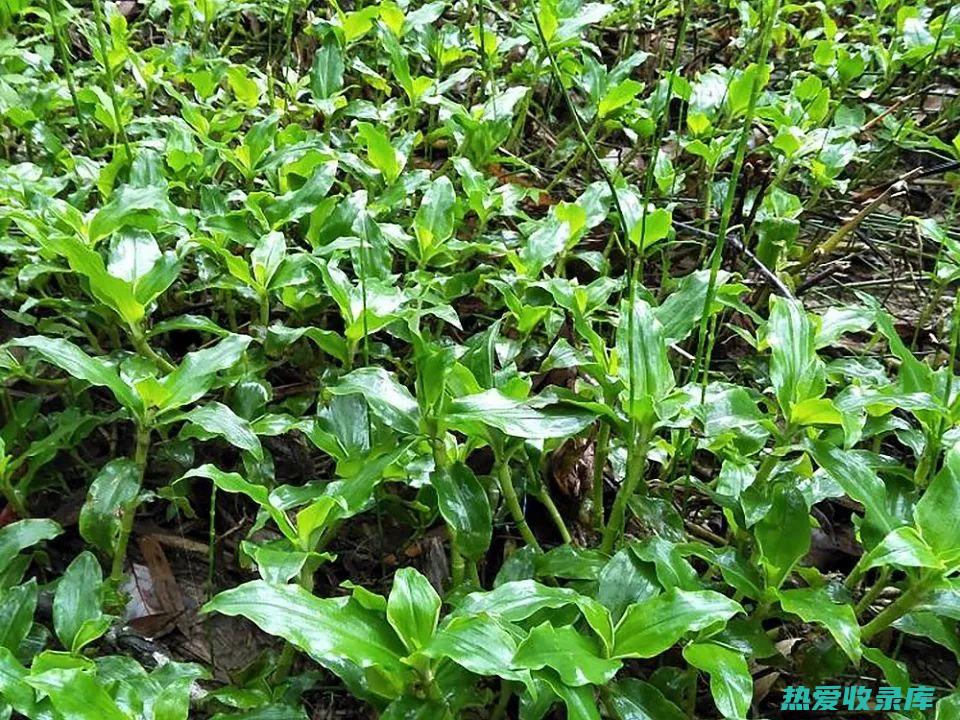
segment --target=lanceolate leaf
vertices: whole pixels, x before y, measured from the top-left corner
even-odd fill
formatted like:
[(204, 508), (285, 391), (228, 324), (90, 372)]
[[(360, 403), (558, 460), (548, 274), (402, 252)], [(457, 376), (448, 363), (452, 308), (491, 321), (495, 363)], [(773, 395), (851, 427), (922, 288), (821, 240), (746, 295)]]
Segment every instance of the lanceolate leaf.
[(77, 556), (64, 573), (58, 584), (53, 603), (54, 627), (62, 645), (69, 650), (78, 650), (78, 640), (85, 623), (98, 620), (102, 615), (100, 606), (101, 598), (102, 574), (98, 561), (90, 552), (84, 552)]
[(142, 413), (144, 404), (127, 383), (123, 382), (116, 371), (102, 359), (91, 357), (71, 342), (60, 338), (51, 338), (40, 336), (30, 336), (12, 341), (10, 345), (35, 349), (47, 362), (60, 368), (71, 375), (95, 385), (109, 388), (120, 403), (136, 415)]
[(408, 650), (412, 652), (425, 646), (430, 642), (439, 619), (441, 603), (440, 598), (428, 580), (413, 568), (402, 568), (395, 573), (391, 591), (387, 601), (387, 619), (397, 634), (402, 639)]
[(491, 617), (482, 615), (467, 617), (456, 617), (439, 629), (431, 642), (424, 651), (429, 657), (439, 658), (446, 657), (470, 671), (482, 675), (492, 675), (511, 680), (523, 680), (524, 673), (512, 669), (517, 647), (513, 637)]
[(127, 458), (118, 458), (107, 463), (93, 480), (86, 501), (80, 511), (79, 522), (79, 529), (83, 538), (102, 551), (112, 554), (120, 531), (120, 510), (137, 496), (140, 490), (140, 472), (134, 462)]
[(547, 622), (533, 628), (528, 636), (519, 646), (514, 661), (517, 666), (537, 670), (548, 667), (556, 671), (564, 683), (571, 686), (590, 685), (603, 685), (614, 676), (622, 664), (619, 660), (605, 659), (599, 656), (599, 644), (596, 639), (579, 633), (570, 625), (555, 627)]
[(834, 481), (838, 483), (850, 497), (864, 505), (868, 522), (872, 523), (886, 535), (899, 524), (889, 511), (887, 505), (885, 485), (861, 456), (821, 441), (812, 441), (809, 445), (813, 458)]
[(796, 300), (774, 297), (771, 302), (771, 310), (766, 339), (771, 349), (770, 375), (782, 412), (790, 420), (794, 405), (805, 400), (818, 397), (823, 393), (825, 386), (823, 363), (816, 354), (814, 328), (801, 303)]
[(461, 463), (455, 463), (447, 467), (438, 468), (430, 474), (430, 483), (437, 494), (440, 513), (450, 528), (456, 540), (458, 549), (465, 557), (474, 560), (479, 560), (489, 547), (492, 534), (492, 515), (487, 493), (479, 482), (470, 468)]
[(121, 710), (117, 704), (91, 674), (79, 669), (52, 669), (40, 674), (31, 675), (24, 679), (28, 684), (47, 695), (60, 715), (65, 718), (74, 718), (78, 720), (133, 720), (131, 716)]
[(387, 424), (402, 432), (413, 434), (419, 432), (419, 407), (416, 400), (407, 389), (381, 368), (371, 366), (356, 370), (343, 377), (339, 383), (330, 389), (335, 394), (350, 394), (359, 393), (366, 399), (372, 411)]
[(450, 402), (444, 419), (451, 427), (468, 432), (480, 425), (489, 425), (511, 436), (529, 439), (540, 439), (564, 437), (576, 434), (591, 424), (595, 417), (579, 408), (554, 406), (539, 410), (525, 403), (510, 398), (497, 390), (489, 390), (484, 392), (459, 398)]
[(407, 653), (402, 643), (383, 615), (369, 611), (347, 597), (324, 599), (318, 598), (297, 585), (271, 585), (259, 579), (221, 593), (204, 606), (204, 611), (246, 617), (267, 633), (283, 638), (308, 654), (321, 664), (335, 670), (343, 659), (362, 668), (376, 667), (389, 674), (404, 675), (408, 668), (400, 661)]
[(745, 658), (741, 652), (715, 643), (693, 643), (684, 648), (683, 656), (691, 665), (707, 673), (710, 677), (711, 693), (718, 710), (726, 718), (740, 719), (748, 717), (753, 693), (753, 681)]
[(684, 636), (715, 624), (720, 625), (743, 609), (739, 604), (714, 591), (685, 591), (672, 588), (665, 593), (639, 604), (630, 605), (615, 630), (614, 657), (654, 657), (672, 646)]
[(246, 420), (238, 416), (228, 407), (218, 402), (212, 402), (186, 413), (184, 417), (190, 422), (200, 427), (206, 432), (221, 436), (234, 446), (248, 451), (257, 459), (263, 459), (263, 452), (259, 439)]
[(953, 562), (960, 558), (960, 523), (955, 515), (949, 508), (960, 508), (960, 444), (949, 449), (946, 453), (941, 471), (935, 476), (917, 504), (915, 512), (917, 525), (925, 541), (945, 559), (949, 557)]
[(63, 532), (61, 528), (56, 522), (46, 519), (23, 519), (0, 528), (0, 572), (4, 571), (18, 553), (43, 541), (55, 538)]
[(669, 361), (662, 328), (651, 307), (645, 301), (637, 299), (632, 310), (625, 303), (621, 308), (616, 343), (619, 366), (618, 371), (625, 388), (621, 393), (627, 412), (642, 422), (650, 423), (653, 419), (657, 402), (663, 399), (675, 385), (675, 379)]
[[(29, 633), (32, 626), (38, 598), (38, 588), (35, 578), (28, 582), (5, 590), (0, 590), (0, 650), (5, 649), (15, 653), (19, 652), (20, 646)], [(0, 666), (0, 673), (4, 672)]]
[(633, 678), (628, 678), (612, 684), (610, 688), (611, 703), (616, 710), (620, 720), (684, 720), (688, 717), (680, 708), (666, 698), (656, 686)]
[(202, 397), (210, 388), (214, 382), (217, 373), (230, 367), (239, 361), (251, 340), (250, 336), (230, 335), (221, 340), (214, 346), (187, 354), (177, 369), (165, 378), (161, 383), (164, 394), (160, 400), (159, 405), (163, 410), (181, 407)]
[(828, 630), (838, 644), (854, 663), (858, 662), (862, 652), (860, 640), (860, 631), (853, 608), (849, 605), (834, 602), (824, 589), (801, 588), (797, 589), (780, 591), (779, 596), (784, 611), (796, 614), (805, 621), (821, 624)]

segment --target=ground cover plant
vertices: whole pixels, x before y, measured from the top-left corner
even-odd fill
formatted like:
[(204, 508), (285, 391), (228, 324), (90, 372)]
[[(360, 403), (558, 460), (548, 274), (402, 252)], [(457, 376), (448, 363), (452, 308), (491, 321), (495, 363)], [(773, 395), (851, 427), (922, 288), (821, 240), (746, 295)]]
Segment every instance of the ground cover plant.
[[(960, 381), (960, 234), (956, 222), (960, 159), (960, 8), (948, 2), (462, 0), (305, 2), (0, 0), (0, 297), (0, 719), (548, 718), (645, 720), (849, 716), (866, 709), (895, 719), (960, 718)], [(875, 702), (854, 704), (855, 685), (877, 690)], [(828, 686), (804, 706), (797, 687)]]

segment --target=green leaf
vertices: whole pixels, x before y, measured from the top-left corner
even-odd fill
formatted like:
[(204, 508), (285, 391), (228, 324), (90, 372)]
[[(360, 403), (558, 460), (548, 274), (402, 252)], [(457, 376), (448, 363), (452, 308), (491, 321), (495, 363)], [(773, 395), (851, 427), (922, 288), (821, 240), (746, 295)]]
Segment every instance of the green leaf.
[(466, 617), (455, 617), (441, 627), (434, 636), (431, 642), (423, 651), (426, 656), (433, 658), (447, 658), (477, 675), (497, 676), (510, 680), (524, 680), (524, 673), (513, 670), (513, 661), (517, 648), (514, 638), (492, 617), (481, 615)]
[(941, 568), (942, 564), (936, 553), (912, 527), (905, 526), (893, 530), (878, 544), (867, 553), (861, 561), (863, 570), (881, 566)]
[(612, 684), (609, 689), (611, 704), (616, 711), (619, 720), (686, 720), (687, 716), (680, 708), (666, 698), (656, 686), (633, 678), (628, 678)]
[(823, 469), (825, 473), (843, 489), (846, 494), (863, 505), (866, 512), (866, 519), (886, 535), (899, 524), (888, 509), (885, 485), (861, 455), (822, 441), (809, 441), (808, 446), (815, 462)]
[(800, 301), (773, 296), (771, 300), (771, 310), (766, 333), (766, 342), (771, 349), (770, 376), (781, 410), (788, 420), (792, 419), (794, 405), (811, 398), (819, 397), (825, 389), (824, 365), (815, 352), (815, 330)]
[(205, 431), (222, 437), (235, 446), (250, 452), (257, 460), (262, 460), (264, 456), (260, 441), (248, 422), (234, 413), (229, 407), (218, 402), (210, 402), (185, 414), (184, 419), (200, 427)]
[(917, 526), (924, 539), (941, 557), (950, 561), (956, 560), (960, 551), (960, 525), (953, 511), (960, 508), (960, 445), (955, 445), (947, 451), (944, 457), (943, 466), (927, 487), (915, 508), (915, 515)]
[(338, 164), (335, 159), (321, 164), (300, 188), (286, 193), (264, 207), (264, 214), (271, 228), (277, 228), (299, 219), (315, 210), (322, 199), (326, 196), (335, 180)]
[[(679, 282), (676, 289), (657, 307), (653, 311), (656, 318), (660, 322), (665, 344), (674, 344), (686, 339), (696, 326), (702, 314), (711, 270), (701, 270), (686, 275)], [(718, 290), (724, 286), (730, 276), (726, 271), (720, 271), (717, 276), (716, 285)]]
[(430, 184), (424, 195), (414, 219), (414, 230), (418, 239), (421, 261), (427, 261), (434, 250), (451, 238), (454, 231), (454, 211), (456, 199), (452, 183), (446, 176), (442, 176)]
[(370, 611), (346, 597), (319, 599), (297, 585), (271, 585), (258, 579), (219, 594), (204, 606), (204, 612), (218, 612), (225, 615), (246, 617), (266, 633), (283, 638), (335, 673), (344, 659), (362, 668), (379, 668), (391, 675), (405, 676), (407, 669), (400, 659), (408, 653), (382, 614)]
[(646, 658), (655, 656), (668, 649), (685, 635), (725, 621), (742, 610), (740, 605), (721, 594), (713, 591), (687, 591), (671, 588), (666, 592), (651, 599), (629, 607), (615, 630), (613, 656)]
[(609, 88), (601, 99), (598, 106), (598, 113), (599, 117), (604, 118), (619, 109), (625, 106), (635, 98), (643, 88), (643, 84), (637, 81), (630, 79), (626, 79)]
[(71, 342), (60, 338), (51, 338), (35, 335), (11, 341), (9, 345), (34, 349), (48, 362), (58, 367), (74, 377), (95, 385), (109, 388), (120, 403), (136, 415), (141, 415), (143, 411), (143, 403), (137, 394), (121, 379), (116, 371), (104, 361), (90, 356)]
[(315, 52), (310, 74), (310, 88), (315, 98), (319, 100), (330, 98), (343, 88), (344, 59), (342, 51), (334, 33), (328, 33), (322, 44)]
[(138, 495), (140, 488), (140, 473), (135, 463), (128, 458), (118, 458), (107, 463), (93, 480), (86, 499), (79, 516), (79, 528), (81, 536), (88, 542), (103, 551), (113, 554), (120, 530), (120, 510)]
[(439, 512), (453, 533), (459, 552), (469, 559), (478, 560), (482, 557), (490, 545), (492, 534), (492, 515), (488, 497), (486, 492), (469, 467), (462, 463), (457, 462), (448, 467), (435, 469), (430, 475), (430, 484), (437, 493)]
[(0, 528), (0, 572), (5, 571), (10, 564), (21, 551), (46, 540), (53, 539), (63, 532), (59, 524), (49, 519), (23, 519)]
[(571, 407), (548, 407), (542, 410), (536, 409), (529, 404), (510, 398), (496, 388), (481, 393), (458, 398), (450, 402), (444, 420), (452, 427), (468, 433), (476, 430), (478, 425), (489, 425), (511, 436), (529, 439), (543, 439), (567, 437), (583, 430), (593, 422), (595, 416), (583, 410)]
[(203, 396), (214, 384), (217, 373), (231, 367), (241, 358), (252, 338), (245, 335), (229, 335), (221, 340), (217, 345), (187, 354), (178, 367), (161, 382), (163, 395), (157, 404), (163, 410), (174, 409), (193, 402)]
[(282, 233), (274, 231), (264, 234), (259, 238), (250, 255), (250, 260), (253, 271), (253, 276), (257, 284), (264, 289), (268, 287), (272, 278), (279, 268), (286, 255), (286, 242)]
[(61, 644), (70, 651), (76, 653), (83, 647), (78, 639), (92, 640), (94, 638), (78, 638), (85, 623), (98, 620), (102, 617), (101, 602), (102, 573), (99, 563), (91, 552), (83, 552), (74, 559), (60, 578), (53, 601), (53, 613), (54, 627)]
[(205, 464), (197, 468), (191, 469), (175, 482), (175, 484), (185, 479), (199, 477), (211, 480), (218, 488), (231, 493), (237, 493), (245, 495), (265, 509), (287, 539), (293, 542), (297, 542), (299, 535), (286, 514), (275, 506), (271, 500), (269, 491), (265, 486), (251, 483), (235, 472), (225, 472), (211, 464)]
[(399, 176), (402, 169), (402, 158), (395, 148), (391, 145), (388, 135), (382, 130), (369, 123), (361, 122), (357, 124), (357, 132), (366, 147), (368, 161), (382, 173), (387, 183), (392, 184)]
[(488, 592), (475, 592), (467, 596), (457, 608), (456, 614), (469, 616), (488, 614), (508, 622), (521, 621), (546, 608), (559, 608), (570, 605), (576, 606), (592, 629), (606, 646), (612, 646), (613, 630), (609, 611), (592, 598), (580, 594), (571, 588), (548, 587), (532, 580), (519, 580), (505, 583)]
[(618, 660), (601, 658), (597, 639), (580, 634), (570, 625), (555, 627), (547, 621), (531, 630), (526, 639), (520, 644), (514, 659), (515, 666), (536, 670), (549, 667), (556, 671), (564, 683), (571, 686), (591, 685), (603, 685), (613, 678), (623, 663)]
[(783, 610), (797, 615), (806, 622), (823, 625), (830, 633), (840, 647), (854, 663), (858, 663), (862, 653), (860, 630), (854, 610), (850, 605), (835, 603), (824, 588), (801, 588), (789, 590), (779, 591), (778, 595)]
[(26, 681), (30, 673), (15, 657), (13, 652), (0, 643), (0, 697), (8, 703), (15, 711), (32, 720), (53, 720), (53, 714), (46, 699), (42, 704), (46, 707), (41, 707), (41, 703), (37, 701), (36, 692)]
[(753, 694), (753, 682), (746, 659), (742, 653), (715, 643), (692, 643), (683, 649), (683, 657), (693, 666), (709, 675), (711, 694), (718, 709), (725, 718), (746, 718), (749, 711)]
[(91, 244), (95, 246), (98, 241), (129, 223), (143, 224), (144, 219), (154, 220), (158, 218), (168, 222), (187, 225), (188, 221), (177, 207), (171, 203), (167, 196), (166, 190), (161, 186), (152, 184), (142, 186), (126, 185), (113, 193), (108, 203), (95, 214), (89, 225), (88, 236)]
[(69, 669), (52, 669), (42, 673), (29, 675), (25, 680), (29, 685), (47, 694), (59, 714), (72, 720), (131, 720), (132, 716), (125, 714), (92, 675), (78, 669)]
[(226, 75), (229, 85), (234, 94), (234, 96), (241, 105), (249, 109), (256, 107), (260, 100), (260, 91), (256, 82), (250, 77), (250, 73), (247, 67), (238, 65), (227, 68)]
[(626, 302), (622, 303), (616, 337), (618, 373), (625, 387), (621, 394), (628, 414), (645, 424), (654, 421), (656, 405), (675, 387), (675, 378), (668, 357), (662, 329), (650, 305), (640, 299), (636, 299), (632, 312)]
[(407, 388), (401, 384), (385, 370), (379, 367), (371, 366), (357, 369), (344, 376), (337, 384), (330, 387), (330, 392), (336, 395), (362, 394), (371, 409), (384, 423), (403, 433), (416, 434), (420, 432), (420, 415), (418, 403)]
[(430, 642), (438, 623), (441, 605), (440, 597), (427, 579), (413, 568), (401, 568), (395, 574), (391, 591), (388, 597), (386, 613), (388, 621), (411, 653), (422, 648)]
[[(29, 633), (32, 626), (38, 598), (38, 588), (35, 578), (26, 583), (4, 590), (0, 590), (0, 649), (6, 648), (14, 653), (18, 653), (21, 645)], [(0, 680), (0, 694), (3, 689), (2, 680)], [(0, 665), (0, 675), (4, 671)]]
[(136, 298), (132, 283), (108, 272), (99, 253), (75, 238), (67, 237), (58, 237), (47, 240), (47, 247), (66, 258), (71, 269), (87, 279), (91, 293), (96, 299), (114, 310), (126, 324), (135, 325), (144, 317), (145, 308)]
[(764, 566), (767, 572), (768, 585), (778, 589), (788, 576), (797, 562), (806, 555), (810, 548), (811, 534), (807, 504), (802, 493), (794, 487), (783, 484), (778, 484), (772, 488), (772, 501), (770, 509), (755, 527), (755, 535), (760, 548)]

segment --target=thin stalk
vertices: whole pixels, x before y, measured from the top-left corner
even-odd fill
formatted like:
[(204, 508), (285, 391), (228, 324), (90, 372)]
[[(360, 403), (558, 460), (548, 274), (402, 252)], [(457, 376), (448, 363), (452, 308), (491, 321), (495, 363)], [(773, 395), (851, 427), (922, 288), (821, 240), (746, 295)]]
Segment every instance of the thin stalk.
[(876, 580), (869, 590), (863, 596), (856, 606), (856, 612), (858, 616), (862, 614), (871, 605), (887, 586), (887, 583), (890, 576), (891, 572), (889, 567), (883, 567), (880, 572)]
[[(915, 482), (920, 487), (925, 486), (930, 473), (935, 471), (940, 450), (944, 419), (940, 417), (934, 422), (925, 447), (924, 452), (919, 462), (915, 476)], [(953, 393), (953, 383), (960, 340), (960, 291), (955, 295), (951, 321), (950, 346), (943, 400), (943, 405), (949, 410)]]
[[(123, 572), (123, 567), (126, 557), (127, 548), (132, 531), (139, 502), (139, 497), (135, 497), (121, 507), (121, 527), (116, 549), (112, 560), (111, 579), (115, 585), (119, 585)], [(150, 443), (151, 430), (149, 426), (138, 424), (136, 434), (136, 443), (133, 461), (136, 467), (138, 476), (138, 485), (142, 486), (145, 473)]]
[(757, 69), (743, 122), (743, 128), (737, 145), (725, 196), (718, 228), (718, 237), (711, 256), (710, 274), (698, 330), (698, 345), (692, 375), (694, 379), (703, 371), (701, 394), (701, 404), (705, 399), (707, 382), (711, 356), (716, 332), (711, 333), (708, 341), (708, 326), (711, 315), (710, 311), (716, 295), (718, 277), (727, 233), (732, 213), (737, 184), (745, 160), (746, 150), (756, 112), (756, 106), (762, 89), (761, 78), (766, 66), (772, 40), (772, 31), (780, 8), (781, 0), (773, 0), (771, 11), (765, 19), (761, 34), (759, 58), (757, 64)]
[(525, 455), (526, 462), (530, 477), (535, 487), (539, 488), (536, 497), (545, 507), (560, 535), (564, 544), (571, 544), (572, 538), (559, 510), (553, 500), (548, 488), (542, 479), (541, 475), (535, 467), (533, 462), (528, 455)]
[(3, 496), (18, 518), (26, 518), (28, 515), (25, 501), (17, 486), (12, 483), (5, 472), (4, 475), (0, 480), (0, 492)]
[(624, 532), (626, 513), (629, 501), (640, 487), (645, 467), (649, 445), (649, 433), (645, 428), (641, 433), (637, 448), (637, 452), (628, 456), (626, 478), (619, 489), (612, 506), (609, 520), (604, 530), (600, 549), (607, 554), (611, 554), (618, 540)]
[(941, 572), (934, 571), (923, 575), (904, 592), (898, 599), (893, 602), (872, 620), (861, 628), (861, 641), (866, 642), (884, 630), (913, 609), (940, 578)]
[(176, 369), (174, 365), (161, 356), (150, 346), (145, 337), (142, 328), (135, 326), (130, 326), (130, 338), (136, 350), (141, 354), (153, 360), (155, 364), (167, 373), (171, 372)]
[(93, 4), (95, 19), (95, 27), (107, 82), (107, 92), (113, 107), (114, 120), (117, 126), (118, 134), (124, 146), (128, 162), (132, 161), (133, 157), (124, 124), (121, 119), (119, 101), (116, 91), (116, 84), (112, 66), (110, 62), (106, 43), (105, 24), (103, 10), (103, 0), (93, 0)]
[(604, 480), (603, 475), (607, 460), (611, 430), (609, 423), (604, 422), (601, 426), (595, 446), (594, 454), (593, 491), (593, 503), (594, 527), (600, 533), (603, 529), (605, 520), (604, 503)]
[(59, 12), (55, 5), (56, 0), (47, 0), (47, 4), (50, 21), (55, 41), (55, 46), (64, 70), (64, 74), (75, 112), (80, 131), (86, 148), (91, 147), (87, 126), (78, 98), (73, 73), (72, 63), (70, 58), (69, 51), (63, 38), (59, 20)]
[(509, 466), (509, 457), (504, 457), (498, 461), (498, 479), (502, 495), (515, 524), (521, 536), (527, 544), (534, 548), (537, 553), (542, 553), (542, 548), (530, 528), (524, 516), (513, 482)]

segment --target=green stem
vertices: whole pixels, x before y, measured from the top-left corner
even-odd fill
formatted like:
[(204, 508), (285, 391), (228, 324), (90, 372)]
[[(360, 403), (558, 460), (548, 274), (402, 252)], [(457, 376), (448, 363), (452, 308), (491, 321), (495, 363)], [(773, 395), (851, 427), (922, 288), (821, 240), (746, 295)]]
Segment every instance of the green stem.
[(542, 553), (542, 548), (530, 528), (524, 516), (513, 482), (509, 466), (509, 457), (500, 460), (498, 470), (498, 478), (502, 496), (522, 538), (529, 545), (538, 553)]
[(637, 442), (631, 444), (633, 449), (629, 454), (627, 462), (626, 478), (619, 489), (614, 501), (609, 520), (604, 530), (601, 546), (601, 550), (607, 554), (611, 554), (618, 540), (624, 532), (626, 513), (629, 501), (641, 486), (649, 447), (649, 433), (644, 427)]
[(28, 514), (25, 502), (18, 488), (12, 483), (8, 477), (4, 476), (0, 481), (0, 492), (6, 500), (15, 513), (17, 517), (21, 519), (26, 518)]
[(861, 614), (871, 605), (887, 586), (887, 582), (891, 573), (890, 567), (883, 567), (880, 572), (876, 580), (870, 589), (861, 599), (856, 606), (856, 612), (858, 616)]
[(132, 343), (137, 351), (150, 359), (165, 372), (169, 373), (175, 370), (175, 366), (157, 353), (148, 343), (141, 327), (133, 325), (130, 328), (130, 336)]
[(921, 576), (915, 583), (871, 621), (861, 628), (861, 641), (866, 642), (881, 632), (912, 610), (924, 597), (934, 584), (939, 580), (941, 573), (935, 571)]
[(91, 147), (86, 122), (78, 99), (69, 52), (62, 34), (59, 21), (59, 12), (55, 5), (56, 0), (47, 0), (47, 6), (54, 37), (56, 49), (64, 69), (64, 74), (75, 112), (80, 131), (86, 147)]
[[(112, 562), (111, 579), (115, 585), (119, 585), (122, 575), (130, 536), (132, 532), (139, 500), (139, 492), (138, 495), (121, 507), (121, 528)], [(138, 476), (138, 485), (142, 487), (150, 444), (151, 429), (147, 426), (137, 424), (136, 443), (133, 461), (136, 467)]]
[(270, 302), (268, 294), (265, 292), (260, 299), (259, 318), (261, 326), (265, 329), (269, 326)]
[(113, 106), (113, 113), (119, 136), (124, 146), (128, 163), (133, 157), (123, 121), (121, 117), (119, 101), (116, 91), (116, 82), (109, 56), (106, 42), (105, 25), (103, 10), (103, 0), (93, 0), (93, 4), (95, 20), (95, 27), (107, 82), (107, 92)]
[(711, 256), (710, 274), (699, 324), (697, 351), (692, 376), (695, 381), (701, 370), (703, 373), (701, 395), (701, 403), (705, 398), (710, 362), (715, 336), (712, 331), (708, 340), (708, 327), (711, 316), (710, 310), (714, 303), (717, 287), (717, 280), (723, 255), (723, 250), (732, 213), (737, 184), (744, 163), (748, 141), (752, 133), (752, 127), (758, 101), (762, 88), (761, 78), (765, 70), (771, 44), (772, 31), (780, 8), (780, 0), (773, 0), (771, 9), (764, 21), (760, 42), (760, 53), (748, 103), (743, 122), (743, 126), (737, 145), (722, 209), (717, 235), (717, 240)]
[(604, 505), (604, 470), (606, 465), (609, 448), (610, 432), (610, 424), (605, 422), (601, 426), (595, 446), (593, 476), (593, 503), (594, 527), (600, 533), (603, 529), (605, 520)]
[(572, 544), (572, 538), (568, 529), (561, 515), (548, 490), (544, 487), (538, 497), (541, 502), (546, 508), (560, 535), (564, 544)]

